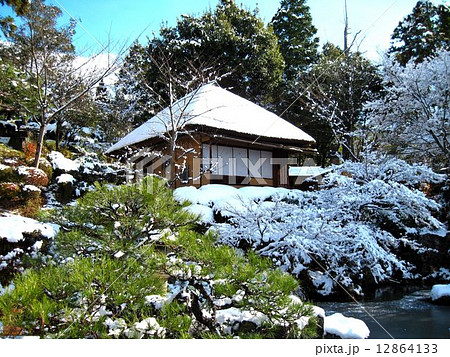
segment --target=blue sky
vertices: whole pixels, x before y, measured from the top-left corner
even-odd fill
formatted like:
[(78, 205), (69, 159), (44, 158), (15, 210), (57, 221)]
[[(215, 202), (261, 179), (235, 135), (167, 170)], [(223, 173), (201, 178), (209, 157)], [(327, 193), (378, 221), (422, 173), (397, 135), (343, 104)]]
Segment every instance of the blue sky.
[[(78, 51), (89, 50), (93, 52), (99, 51), (100, 47), (90, 36), (105, 45), (110, 38), (111, 43), (122, 44), (128, 44), (132, 42), (141, 34), (141, 43), (146, 43), (145, 36), (152, 36), (152, 32), (158, 32), (161, 23), (175, 24), (177, 18), (182, 14), (198, 15), (211, 8), (215, 8), (218, 0), (57, 0), (63, 7), (77, 19), (90, 35), (85, 32), (82, 28), (78, 27), (75, 41)], [(359, 37), (362, 41), (359, 48), (366, 56), (375, 61), (379, 58), (378, 54), (387, 49), (392, 31), (401, 19), (410, 12), (418, 0), (347, 0), (350, 25), (352, 32), (362, 31)], [(311, 10), (314, 24), (318, 30), (318, 35), (322, 43), (329, 41), (342, 46), (343, 36), (344, 0), (308, 0), (307, 3)], [(251, 10), (258, 6), (261, 18), (267, 23), (277, 11), (280, 0), (236, 0), (236, 2)], [(0, 7), (0, 13), (4, 15), (10, 13), (6, 7)], [(446, 3), (446, 0), (436, 0), (435, 3)], [(48, 0), (51, 4), (58, 5), (55, 0)]]

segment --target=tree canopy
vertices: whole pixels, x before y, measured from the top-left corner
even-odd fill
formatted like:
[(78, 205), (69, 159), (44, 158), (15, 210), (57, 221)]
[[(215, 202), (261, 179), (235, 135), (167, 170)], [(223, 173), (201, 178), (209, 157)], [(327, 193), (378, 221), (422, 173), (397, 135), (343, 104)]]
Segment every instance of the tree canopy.
[[(136, 100), (136, 106), (143, 116), (142, 120), (169, 103), (169, 91), (168, 70), (171, 74), (173, 91), (176, 97), (186, 94), (186, 88), (216, 79), (222, 87), (227, 88), (239, 95), (259, 103), (265, 103), (270, 100), (281, 80), (284, 66), (283, 58), (280, 52), (276, 37), (271, 28), (266, 26), (256, 13), (241, 8), (231, 0), (222, 0), (214, 10), (208, 11), (199, 17), (184, 15), (180, 17), (175, 27), (162, 26), (159, 35), (152, 38), (146, 46), (136, 44), (131, 50), (125, 61), (120, 85), (125, 93), (140, 93)], [(148, 108), (149, 102), (152, 108)]]
[(29, 0), (0, 0), (0, 5), (6, 5), (11, 6), (16, 13), (18, 15), (22, 15), (26, 13), (28, 11), (30, 4)]
[(273, 27), (274, 32), (277, 36), (280, 49), (286, 64), (285, 73), (288, 79), (297, 73), (306, 69), (319, 58), (317, 49), (319, 41), (318, 37), (315, 37), (317, 31), (312, 22), (312, 18), (305, 0), (282, 0), (280, 6), (271, 23)]
[(436, 56), (417, 65), (412, 58), (404, 67), (397, 63), (391, 58), (386, 59), (383, 69), (383, 79), (385, 90), (385, 94), (383, 98), (368, 103), (367, 108), (370, 109), (371, 125), (378, 137), (380, 148), (390, 153), (414, 162), (420, 161), (429, 165), (436, 169), (446, 168), (450, 163), (450, 123), (448, 111), (450, 103), (450, 72), (449, 68), (450, 58), (450, 51), (439, 51)]
[(11, 44), (2, 48), (2, 56), (18, 69), (23, 72), (30, 84), (30, 97), (15, 96), (15, 100), (18, 106), (27, 112), (28, 116), (34, 119), (40, 126), (34, 166), (38, 167), (44, 137), (46, 130), (46, 126), (54, 120), (61, 119), (61, 114), (76, 104), (83, 96), (87, 95), (92, 87), (111, 71), (111, 66), (101, 74), (82, 72), (74, 61), (76, 57), (75, 50), (72, 40), (75, 33), (75, 23), (71, 21), (65, 25), (59, 25), (58, 20), (62, 13), (59, 7), (45, 4), (44, 0), (36, 0), (31, 2), (28, 11), (20, 17), (20, 22), (16, 24), (12, 22), (2, 22), (2, 32)]
[(355, 159), (357, 142), (355, 138), (355, 131), (364, 124), (363, 104), (374, 98), (381, 89), (380, 83), (381, 81), (374, 66), (358, 52), (344, 54), (343, 50), (332, 44), (328, 43), (324, 46), (317, 63), (313, 65), (310, 71), (298, 75), (289, 82), (283, 94), (282, 108), (287, 119), (300, 127), (316, 139), (320, 165), (326, 165), (329, 158), (335, 155), (338, 150), (345, 159), (351, 158)]
[(395, 29), (391, 37), (392, 42), (389, 52), (395, 54), (396, 60), (404, 66), (411, 58), (417, 63), (422, 62), (425, 58), (435, 55), (439, 49), (450, 49), (450, 11), (448, 5), (443, 5), (435, 6), (430, 0), (419, 0), (410, 14), (405, 17), (398, 25)]

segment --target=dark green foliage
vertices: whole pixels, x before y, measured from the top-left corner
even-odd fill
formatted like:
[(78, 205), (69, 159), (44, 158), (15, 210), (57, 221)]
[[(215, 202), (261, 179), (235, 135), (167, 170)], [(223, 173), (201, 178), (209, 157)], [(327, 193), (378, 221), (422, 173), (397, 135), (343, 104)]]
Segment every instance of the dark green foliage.
[(15, 159), (19, 162), (21, 162), (25, 157), (24, 153), (21, 151), (16, 150), (10, 147), (3, 144), (0, 144), (0, 161), (2, 164), (5, 159)]
[(391, 36), (392, 44), (389, 52), (395, 54), (397, 61), (404, 65), (412, 59), (417, 63), (421, 62), (426, 58), (435, 55), (439, 49), (450, 49), (450, 11), (448, 5), (443, 5), (435, 6), (431, 1), (425, 0), (419, 0), (413, 9), (411, 14), (407, 15), (398, 25)]
[(24, 107), (34, 112), (37, 104), (33, 98), (33, 91), (25, 73), (21, 71), (7, 60), (0, 58), (0, 115), (8, 119), (14, 116), (15, 120), (19, 116), (24, 116), (28, 114)]
[(30, 5), (30, 0), (0, 0), (0, 5), (7, 5), (12, 7), (16, 13), (17, 15), (21, 15), (25, 14), (28, 10)]
[(315, 36), (317, 32), (316, 28), (312, 25), (312, 18), (309, 11), (309, 7), (305, 4), (306, 0), (282, 0), (280, 6), (271, 23), (275, 34), (277, 35), (280, 48), (282, 54), (286, 65), (285, 70), (286, 79), (291, 79), (294, 75), (304, 71), (317, 61), (318, 57), (318, 47), (319, 39)]
[[(0, 308), (3, 323), (7, 331), (19, 330), (23, 334), (37, 334), (48, 337), (77, 338), (105, 338), (113, 336), (121, 337), (214, 338), (231, 336), (252, 337), (311, 337), (309, 328), (300, 331), (296, 321), (301, 316), (311, 316), (311, 309), (305, 304), (293, 304), (289, 295), (299, 286), (294, 278), (278, 270), (272, 269), (272, 263), (252, 253), (244, 254), (230, 247), (218, 246), (212, 234), (202, 235), (193, 230), (194, 217), (187, 213), (173, 200), (172, 193), (160, 179), (146, 178), (141, 183), (115, 187), (101, 186), (78, 201), (77, 206), (66, 208), (60, 216), (62, 227), (55, 249), (55, 266), (39, 267), (27, 271), (14, 281), (16, 289), (0, 297)], [(220, 310), (230, 307), (264, 314), (265, 320), (260, 325), (250, 322), (230, 326), (228, 331), (216, 321), (216, 315)], [(158, 324), (154, 332), (143, 332), (141, 328), (144, 320)], [(147, 298), (155, 297), (164, 302), (159, 306), (152, 303)], [(218, 299), (227, 300), (225, 306), (218, 303)], [(310, 325), (314, 329), (315, 318), (310, 318)]]
[(60, 250), (69, 255), (75, 254), (82, 255), (87, 253), (100, 252), (104, 254), (114, 254), (119, 251), (130, 252), (139, 244), (151, 239), (152, 235), (158, 235), (162, 229), (175, 229), (188, 225), (193, 222), (193, 218), (187, 213), (173, 200), (172, 191), (168, 190), (162, 180), (145, 179), (141, 183), (124, 185), (112, 188), (108, 185), (102, 185), (96, 184), (96, 190), (88, 193), (80, 199), (77, 206), (66, 206), (58, 220), (60, 224), (68, 230), (67, 234), (63, 235), (58, 242)]
[(5, 166), (1, 168), (0, 169), (0, 183), (7, 182), (17, 182), (18, 178), (16, 173), (13, 167), (9, 166)]
[(237, 94), (259, 103), (270, 101), (282, 79), (284, 65), (275, 34), (270, 27), (266, 27), (261, 19), (255, 14), (241, 8), (231, 0), (220, 2), (214, 11), (209, 11), (198, 17), (184, 15), (179, 19), (175, 27), (162, 26), (159, 36), (150, 40), (147, 46), (134, 45), (126, 59), (120, 77), (119, 94), (131, 96), (134, 107), (135, 123), (141, 122), (171, 103), (170, 95), (176, 99), (206, 82), (216, 79), (222, 87), (228, 88)]
[[(16, 279), (14, 291), (1, 297), (0, 302), (3, 324), (7, 326), (18, 326), (26, 333), (42, 335), (54, 334), (53, 337), (108, 337), (106, 326), (102, 323), (104, 318), (100, 319), (98, 313), (100, 305), (117, 313), (116, 308), (125, 303), (129, 306), (125, 315), (132, 319), (145, 312), (144, 296), (162, 293), (164, 285), (162, 280), (154, 274), (154, 268), (149, 264), (144, 265), (133, 260), (125, 262), (104, 257), (92, 260), (88, 258), (80, 259), (57, 266), (51, 266), (38, 270), (30, 270)], [(145, 266), (145, 275), (141, 272)]]

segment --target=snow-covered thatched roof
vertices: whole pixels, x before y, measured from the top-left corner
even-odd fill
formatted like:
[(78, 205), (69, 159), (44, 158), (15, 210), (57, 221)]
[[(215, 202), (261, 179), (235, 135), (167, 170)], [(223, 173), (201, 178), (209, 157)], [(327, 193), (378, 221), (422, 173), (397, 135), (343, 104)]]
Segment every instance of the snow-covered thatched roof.
[(171, 123), (179, 129), (189, 125), (201, 126), (254, 136), (255, 139), (260, 137), (314, 143), (314, 139), (297, 127), (283, 119), (259, 106), (220, 87), (216, 84), (210, 83), (203, 86), (174, 103), (171, 116), (169, 108), (166, 108), (127, 135), (106, 151), (107, 154), (125, 147), (142, 142), (148, 139), (161, 136), (172, 127)]

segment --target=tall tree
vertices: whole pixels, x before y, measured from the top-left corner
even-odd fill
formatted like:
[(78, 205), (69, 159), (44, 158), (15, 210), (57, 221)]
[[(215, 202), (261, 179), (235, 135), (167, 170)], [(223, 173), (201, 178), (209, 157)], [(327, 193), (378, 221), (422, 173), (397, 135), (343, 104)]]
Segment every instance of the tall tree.
[[(355, 131), (365, 123), (365, 114), (363, 110), (364, 103), (375, 98), (381, 90), (381, 80), (378, 75), (376, 68), (358, 52), (344, 54), (343, 50), (336, 46), (328, 43), (324, 47), (318, 62), (307, 75), (303, 76), (291, 84), (290, 91), (296, 99), (303, 92), (304, 94), (288, 109), (287, 114), (293, 121), (317, 140), (320, 160), (323, 166), (334, 150), (338, 149), (344, 159), (358, 159), (358, 143), (355, 137)], [(299, 117), (296, 113), (301, 113)]]
[(448, 5), (443, 5), (435, 6), (431, 1), (425, 0), (419, 0), (413, 9), (411, 14), (407, 15), (398, 25), (395, 29), (391, 37), (391, 46), (389, 52), (395, 55), (398, 62), (404, 65), (412, 59), (417, 63), (422, 62), (425, 58), (435, 55), (439, 49), (450, 49), (450, 11)]
[(368, 103), (367, 107), (370, 111), (371, 126), (378, 137), (378, 143), (383, 150), (414, 162), (423, 162), (437, 169), (447, 168), (450, 164), (450, 51), (438, 51), (435, 57), (430, 58), (417, 65), (412, 58), (404, 67), (391, 58), (387, 58), (383, 67), (383, 80), (385, 84), (385, 96), (381, 99)]
[(266, 27), (256, 13), (252, 13), (237, 6), (233, 0), (221, 0), (214, 11), (208, 11), (199, 17), (182, 15), (175, 27), (162, 26), (158, 37), (151, 39), (146, 47), (135, 45), (126, 60), (119, 85), (129, 93), (148, 92), (141, 99), (136, 97), (136, 109), (142, 113), (140, 120), (144, 121), (153, 113), (168, 105), (170, 101), (166, 78), (160, 67), (162, 63), (171, 62), (171, 73), (177, 73), (178, 80), (172, 89), (176, 98), (186, 94), (186, 87), (181, 83), (192, 85), (190, 81), (195, 78), (197, 85), (217, 78), (221, 86), (229, 89), (239, 95), (262, 104), (270, 101), (282, 79), (284, 64), (277, 42), (277, 38), (270, 27)]
[(40, 128), (34, 165), (38, 168), (46, 128), (48, 124), (90, 91), (92, 87), (111, 71), (111, 66), (101, 74), (91, 77), (78, 75), (77, 68), (74, 64), (75, 51), (72, 42), (72, 38), (75, 32), (75, 26), (74, 21), (65, 26), (59, 26), (57, 21), (62, 12), (58, 7), (46, 5), (43, 0), (33, 0), (27, 12), (20, 16), (21, 21), (18, 26), (2, 26), (3, 33), (12, 43), (7, 54), (10, 60), (26, 74), (32, 84), (34, 101), (38, 104), (36, 112), (25, 105), (28, 103), (22, 102), (22, 107), (26, 108), (29, 114), (40, 124)]
[(314, 63), (318, 58), (318, 47), (319, 39), (315, 36), (317, 32), (316, 28), (312, 25), (312, 18), (305, 0), (282, 0), (278, 10), (271, 22), (274, 32), (277, 35), (279, 46), (285, 62), (285, 77), (289, 80), (298, 72), (304, 71)]

